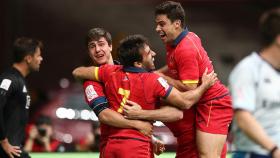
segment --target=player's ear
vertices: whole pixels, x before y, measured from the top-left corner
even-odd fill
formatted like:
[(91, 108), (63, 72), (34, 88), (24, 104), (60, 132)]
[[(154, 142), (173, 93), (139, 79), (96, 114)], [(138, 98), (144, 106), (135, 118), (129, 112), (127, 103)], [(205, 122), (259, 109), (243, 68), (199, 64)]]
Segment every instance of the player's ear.
[(181, 20), (175, 20), (174, 23), (175, 27), (177, 28), (181, 28)]
[(109, 44), (110, 50), (111, 53), (113, 49), (113, 48), (112, 44)]
[(133, 65), (136, 67), (142, 67), (142, 62), (136, 61), (136, 63), (135, 61)]
[(276, 44), (279, 46), (280, 46), (280, 35), (277, 35), (275, 39)]
[(29, 64), (29, 62), (30, 64), (32, 60), (32, 56), (31, 55), (27, 55), (24, 57), (24, 61)]

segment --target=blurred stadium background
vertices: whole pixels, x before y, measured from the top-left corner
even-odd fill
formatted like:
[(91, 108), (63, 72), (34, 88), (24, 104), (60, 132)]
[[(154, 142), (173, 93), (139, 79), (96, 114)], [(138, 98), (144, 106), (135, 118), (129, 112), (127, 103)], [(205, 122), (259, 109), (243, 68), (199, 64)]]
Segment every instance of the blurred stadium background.
[[(75, 152), (77, 153), (62, 153), (64, 154), (58, 153), (31, 153), (32, 158), (33, 157), (40, 158), (47, 158), (51, 157), (62, 158), (78, 158), (76, 157), (81, 158), (96, 158), (100, 155), (97, 153), (79, 153)], [(170, 158), (175, 157), (175, 153), (173, 152), (166, 152), (158, 156), (154, 156), (157, 158)], [(229, 154), (228, 153), (227, 158), (231, 158), (231, 154)]]
[[(32, 157), (41, 158), (48, 158), (52, 157), (61, 158), (78, 158), (76, 157), (81, 158), (98, 158), (99, 156), (99, 154), (97, 153), (62, 153), (64, 154), (58, 153), (32, 153), (31, 155)], [(175, 157), (175, 153), (165, 153), (161, 155), (156, 157), (157, 158), (168, 158)]]
[[(71, 75), (71, 71), (78, 65), (89, 65), (90, 63), (84, 44), (84, 37), (87, 31), (93, 27), (102, 27), (110, 31), (113, 36), (113, 46), (116, 48), (120, 39), (129, 34), (142, 34), (149, 38), (154, 50), (157, 52), (156, 65), (158, 68), (164, 65), (164, 47), (154, 30), (153, 10), (155, 5), (161, 2), (160, 0), (138, 0), (134, 1), (126, 0), (121, 0), (117, 1), (111, 0), (47, 0), (11, 0), (7, 1), (1, 1), (0, 10), (0, 48), (1, 56), (0, 69), (1, 71), (11, 63), (11, 46), (14, 39), (19, 36), (27, 36), (36, 38), (42, 40), (44, 44), (43, 56), (44, 60), (39, 73), (32, 74), (27, 80), (32, 93), (32, 103), (30, 117), (30, 124), (41, 114), (49, 115), (53, 120), (53, 124), (55, 131), (55, 138), (65, 144), (65, 151), (71, 152), (75, 150), (75, 144), (79, 142), (85, 134), (91, 131), (91, 125), (93, 121), (97, 121), (96, 116), (89, 109), (84, 101), (81, 85), (75, 82)], [(259, 47), (258, 34), (256, 35), (259, 15), (265, 10), (279, 5), (279, 0), (182, 0), (180, 1), (186, 10), (187, 20), (187, 25), (190, 30), (195, 32), (201, 37), (202, 42), (213, 62), (220, 79), (226, 84), (229, 72), (236, 63), (243, 57)], [(156, 122), (155, 134), (166, 143), (168, 151), (174, 152), (176, 145), (176, 140), (160, 122)], [(52, 157), (62, 158), (81, 157), (97, 157), (98, 154), (92, 153), (47, 154), (33, 153), (32, 155), (39, 158)], [(165, 153), (159, 158), (174, 157), (174, 153)]]

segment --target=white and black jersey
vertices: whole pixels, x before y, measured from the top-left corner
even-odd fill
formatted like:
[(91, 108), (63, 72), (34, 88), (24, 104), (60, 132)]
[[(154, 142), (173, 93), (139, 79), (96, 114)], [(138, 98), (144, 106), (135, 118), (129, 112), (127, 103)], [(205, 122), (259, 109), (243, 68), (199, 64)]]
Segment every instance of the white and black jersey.
[[(24, 140), (25, 132), (25, 127), (28, 121), (28, 117), (30, 102), (30, 96), (28, 95), (28, 91), (25, 83), (25, 79), (18, 70), (14, 68), (11, 68), (6, 71), (0, 75), (0, 141), (7, 137), (11, 145), (16, 146), (22, 146)], [(0, 151), (0, 157), (5, 157), (2, 156)], [(0, 150), (2, 150), (0, 144)]]
[[(260, 124), (268, 135), (275, 141), (279, 147), (280, 145), (280, 72), (274, 68), (260, 56), (256, 53), (252, 53), (252, 54), (243, 59), (233, 70), (230, 75), (229, 82), (233, 100), (233, 105), (235, 109), (241, 109), (249, 111), (255, 118)], [(267, 151), (252, 141), (234, 124), (233, 128), (234, 132), (234, 143), (238, 151), (249, 151), (254, 152), (258, 154), (268, 154), (268, 151)]]

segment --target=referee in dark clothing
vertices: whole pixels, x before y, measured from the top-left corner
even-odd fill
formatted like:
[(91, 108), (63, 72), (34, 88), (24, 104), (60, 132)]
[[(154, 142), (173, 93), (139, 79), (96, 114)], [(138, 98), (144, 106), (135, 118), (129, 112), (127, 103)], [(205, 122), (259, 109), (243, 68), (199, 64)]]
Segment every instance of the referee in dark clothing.
[(25, 78), (30, 72), (35, 71), (39, 71), (40, 66), (42, 59), (43, 59), (41, 55), (42, 43), (39, 41), (30, 38), (22, 37), (15, 40), (13, 47), (14, 61), (13, 65), (7, 70), (0, 75), (0, 144), (0, 158), (12, 158), (16, 157), (27, 158), (29, 157), (27, 153), (22, 150), (22, 146), (24, 141), (25, 131), (25, 127), (28, 121), (28, 115), (30, 103), (30, 98), (27, 87), (26, 88)]

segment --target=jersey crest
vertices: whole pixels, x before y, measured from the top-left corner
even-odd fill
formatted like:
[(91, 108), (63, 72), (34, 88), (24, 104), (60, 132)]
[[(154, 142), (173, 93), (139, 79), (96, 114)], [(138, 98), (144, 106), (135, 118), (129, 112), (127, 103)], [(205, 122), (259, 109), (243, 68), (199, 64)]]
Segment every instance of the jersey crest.
[(169, 86), (169, 85), (166, 80), (161, 77), (160, 76), (157, 80), (159, 81), (160, 85), (164, 87), (166, 91), (168, 90)]
[(90, 85), (86, 87), (85, 91), (87, 99), (89, 102), (94, 99), (98, 97), (98, 95), (95, 90), (93, 86), (91, 85)]
[(9, 79), (3, 79), (1, 83), (0, 88), (5, 89), (3, 90), (8, 90), (10, 86), (12, 81)]

